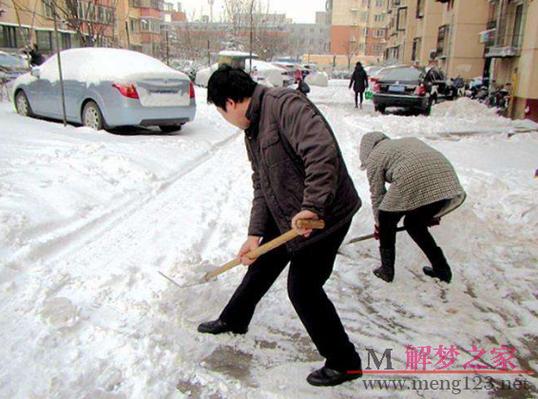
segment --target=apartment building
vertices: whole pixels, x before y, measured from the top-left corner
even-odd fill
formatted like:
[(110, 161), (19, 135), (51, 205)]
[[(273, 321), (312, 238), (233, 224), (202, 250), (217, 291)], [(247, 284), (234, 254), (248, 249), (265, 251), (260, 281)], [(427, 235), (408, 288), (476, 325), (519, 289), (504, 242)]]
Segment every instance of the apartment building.
[(298, 57), (304, 54), (327, 54), (331, 51), (330, 36), (330, 30), (331, 28), (329, 14), (325, 12), (316, 12), (316, 23), (288, 23), (285, 28), (289, 35), (288, 41), (289, 45), (288, 54)]
[(460, 76), (464, 78), (471, 78), (482, 75), (484, 71), (484, 45), (480, 39), (480, 33), (487, 28), (490, 9), (488, 0), (475, 0), (471, 1), (453, 0), (436, 0), (443, 5), (441, 24), (438, 29), (436, 58), (441, 68), (451, 77)]
[[(3, 2), (0, 17), (0, 50), (15, 52), (36, 43), (44, 54), (48, 54), (56, 49), (56, 42), (53, 33), (54, 29), (53, 20), (53, 9), (51, 0), (17, 0), (9, 2)], [(116, 10), (111, 0), (105, 0), (89, 1), (81, 0), (76, 3), (76, 7), (68, 6), (64, 0), (56, 2), (56, 8), (58, 20), (58, 27), (60, 34), (60, 47), (63, 49), (85, 45), (111, 46), (114, 34), (114, 23)]]
[(513, 99), (511, 103), (510, 116), (516, 118), (528, 118), (538, 122), (538, 0), (489, 0), (490, 11), (487, 29), (480, 34), (486, 45), (485, 57), (486, 67), (494, 85), (509, 87)]
[(414, 36), (409, 38), (412, 42), (410, 57), (410, 62), (422, 65), (426, 65), (437, 56), (437, 49), (439, 28), (443, 23), (443, 11), (444, 7), (442, 3), (434, 0), (422, 0), (417, 1), (415, 15), (415, 31)]
[(513, 95), (510, 112), (511, 117), (538, 119), (538, 69), (536, 65), (538, 61), (538, 0), (390, 0), (387, 6), (387, 47), (385, 51), (386, 62), (427, 65), (435, 62), (451, 77), (459, 76), (468, 79), (482, 76), (491, 86), (508, 87)]
[(479, 34), (486, 29), (489, 12), (488, 0), (474, 0), (470, 1), (454, 0), (392, 0), (387, 11), (389, 16), (387, 48), (385, 52), (385, 59), (389, 62), (398, 63), (427, 65), (434, 60), (449, 76), (460, 76), (466, 78), (481, 76), (484, 70), (484, 44), (480, 42)]
[(387, 39), (384, 59), (388, 63), (399, 63), (410, 64), (412, 60), (413, 41), (416, 31), (417, 20), (416, 16), (417, 6), (417, 0), (387, 0), (387, 19), (386, 23), (387, 35)]
[(331, 33), (330, 40), (332, 53), (338, 55), (358, 56), (358, 55), (379, 57), (383, 56), (385, 45), (386, 19), (387, 2), (391, 0), (332, 0), (330, 3), (331, 21)]

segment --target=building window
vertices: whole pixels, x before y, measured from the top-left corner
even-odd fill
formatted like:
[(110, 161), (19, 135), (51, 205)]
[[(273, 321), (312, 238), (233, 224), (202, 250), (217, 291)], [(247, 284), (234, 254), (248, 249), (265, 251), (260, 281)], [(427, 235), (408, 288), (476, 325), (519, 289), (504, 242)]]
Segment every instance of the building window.
[(421, 38), (414, 38), (413, 41), (412, 53), (411, 60), (414, 61), (418, 60), (420, 55), (421, 47)]
[(16, 31), (15, 27), (6, 26), (2, 26), (1, 28), (2, 33), (0, 37), (0, 47), (11, 48), (16, 48), (17, 46)]
[(85, 20), (90, 21), (95, 21), (95, 4), (91, 3), (87, 3), (87, 6), (85, 3), (83, 6), (85, 10)]
[(375, 22), (380, 22), (384, 20), (384, 14), (377, 14), (379, 15), (375, 15), (374, 20), (375, 18)]
[(449, 25), (444, 25), (439, 27), (438, 31), (437, 50), (437, 56), (441, 56), (442, 57), (447, 56), (447, 52), (449, 33)]
[(36, 31), (36, 34), (37, 44), (40, 50), (47, 51), (53, 50), (52, 49), (52, 32), (48, 31)]
[(60, 35), (61, 41), (61, 45), (62, 49), (68, 49), (72, 47), (71, 42), (71, 34), (67, 33), (61, 33)]
[(396, 30), (399, 31), (404, 31), (406, 30), (407, 16), (407, 7), (403, 7), (398, 9), (397, 17)]
[(51, 4), (52, 0), (42, 0), (42, 7), (44, 16), (48, 18), (53, 18), (52, 6)]
[(417, 0), (417, 7), (416, 14), (416, 18), (423, 18), (424, 14), (424, 6), (425, 0)]
[(514, 25), (512, 41), (512, 46), (516, 48), (520, 48), (521, 47), (522, 39), (522, 30), (523, 8), (523, 4), (520, 4), (516, 6), (514, 22)]
[(136, 33), (140, 32), (140, 21), (134, 18), (131, 18), (130, 21), (130, 30), (132, 33)]
[(384, 5), (384, 0), (376, 0), (376, 7), (383, 7)]
[(30, 44), (30, 30), (27, 28), (15, 28), (15, 41), (16, 47), (21, 47)]

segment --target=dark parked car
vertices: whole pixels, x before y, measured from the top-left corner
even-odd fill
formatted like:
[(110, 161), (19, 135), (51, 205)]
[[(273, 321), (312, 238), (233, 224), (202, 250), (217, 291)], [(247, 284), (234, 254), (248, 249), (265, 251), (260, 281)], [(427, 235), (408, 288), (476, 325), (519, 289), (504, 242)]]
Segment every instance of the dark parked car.
[(378, 79), (373, 88), (374, 94), (373, 98), (375, 110), (384, 113), (387, 107), (401, 107), (427, 114), (426, 115), (430, 113), (432, 104), (445, 97), (447, 88), (445, 76), (438, 68), (431, 68), (427, 70), (423, 68), (412, 66), (398, 66), (385, 69), (379, 74)]

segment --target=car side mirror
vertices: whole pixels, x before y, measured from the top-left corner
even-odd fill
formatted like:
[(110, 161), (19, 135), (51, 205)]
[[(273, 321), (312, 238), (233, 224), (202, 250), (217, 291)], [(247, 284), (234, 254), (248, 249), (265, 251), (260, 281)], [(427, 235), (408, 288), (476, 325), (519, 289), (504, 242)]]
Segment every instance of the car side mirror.
[(40, 77), (40, 69), (37, 67), (33, 67), (31, 70), (31, 74), (34, 78), (35, 77), (39, 79)]

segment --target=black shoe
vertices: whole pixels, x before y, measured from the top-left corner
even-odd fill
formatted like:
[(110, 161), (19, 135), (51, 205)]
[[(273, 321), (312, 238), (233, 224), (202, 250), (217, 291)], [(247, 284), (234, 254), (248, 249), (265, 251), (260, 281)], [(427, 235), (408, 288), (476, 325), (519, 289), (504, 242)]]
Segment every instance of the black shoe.
[(437, 272), (431, 267), (427, 266), (423, 268), (423, 272), (428, 276), (434, 278), (438, 278), (442, 281), (447, 283), (451, 283), (452, 274), (450, 269), (445, 270)]
[(343, 371), (334, 370), (325, 366), (308, 375), (307, 380), (308, 383), (315, 386), (333, 386), (338, 385), (344, 382), (360, 378), (362, 375), (362, 370), (355, 370), (351, 373)]
[(443, 253), (440, 247), (436, 247), (432, 257), (429, 258), (432, 266), (423, 268), (423, 272), (428, 276), (434, 278), (439, 278), (442, 282), (450, 283), (452, 276), (451, 270)]
[(229, 332), (236, 334), (245, 334), (247, 331), (247, 329), (235, 329), (233, 328), (225, 322), (219, 319), (202, 323), (198, 327), (198, 332), (202, 333), (219, 334)]
[(393, 281), (394, 277), (394, 270), (395, 252), (395, 248), (379, 248), (380, 252), (381, 260), (381, 266), (373, 271), (374, 275), (379, 278), (389, 283)]

